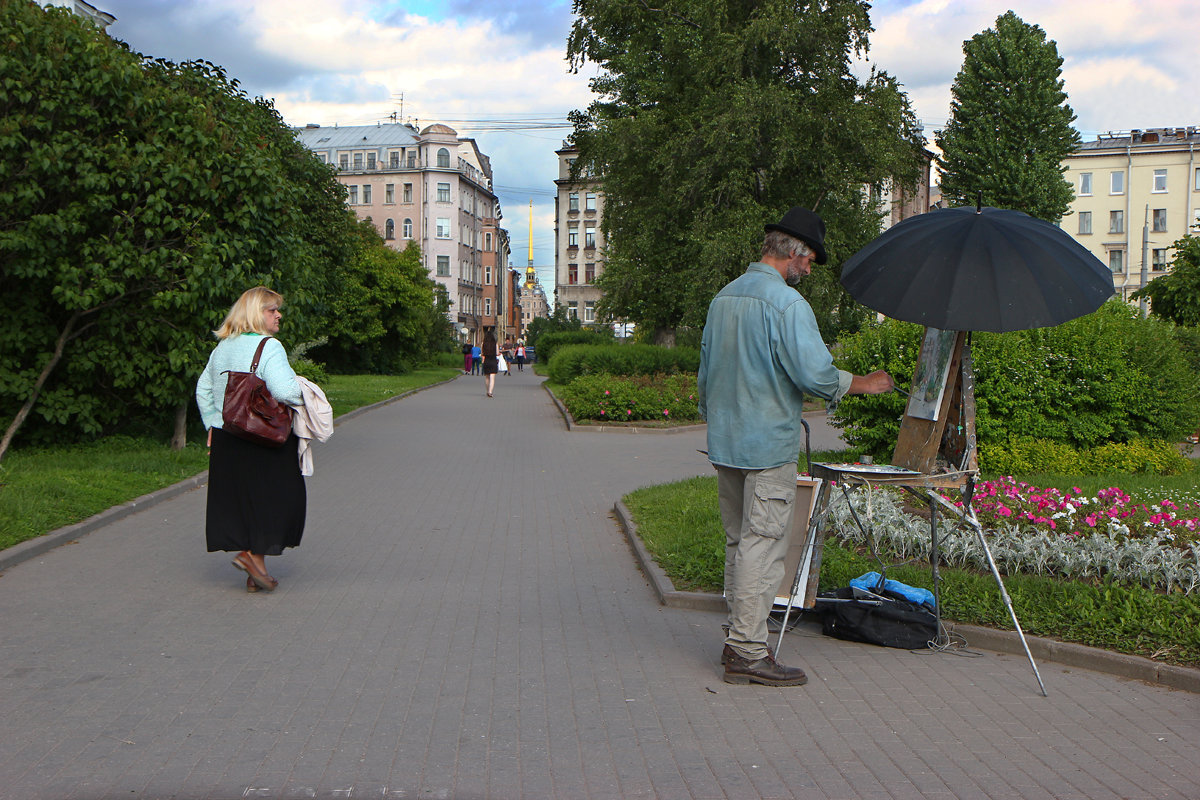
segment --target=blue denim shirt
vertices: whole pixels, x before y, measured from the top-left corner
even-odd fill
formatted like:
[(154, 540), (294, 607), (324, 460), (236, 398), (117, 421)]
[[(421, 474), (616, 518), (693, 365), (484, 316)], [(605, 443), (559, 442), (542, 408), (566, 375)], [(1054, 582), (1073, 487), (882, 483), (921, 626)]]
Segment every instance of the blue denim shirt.
[(840, 399), (849, 388), (852, 374), (834, 368), (829, 350), (821, 340), (813, 312), (804, 298), (786, 283), (777, 270), (765, 263), (751, 263), (745, 273), (724, 287), (710, 303), (702, 339), (698, 380), (699, 412), (707, 420), (707, 439), (710, 462), (719, 465), (751, 469), (763, 469), (796, 462), (802, 446), (802, 429), (803, 393), (833, 400)]

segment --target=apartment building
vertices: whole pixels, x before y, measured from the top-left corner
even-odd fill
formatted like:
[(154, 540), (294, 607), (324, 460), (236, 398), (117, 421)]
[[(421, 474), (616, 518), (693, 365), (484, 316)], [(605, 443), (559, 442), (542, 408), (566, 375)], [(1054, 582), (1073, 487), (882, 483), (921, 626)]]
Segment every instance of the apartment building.
[(597, 322), (595, 307), (603, 292), (594, 284), (603, 271), (604, 263), (604, 245), (601, 221), (603, 216), (604, 198), (599, 189), (599, 180), (593, 176), (583, 175), (573, 179), (570, 171), (578, 155), (578, 148), (565, 142), (562, 149), (557, 150), (558, 172), (555, 214), (555, 303), (565, 308), (568, 315), (588, 324)]
[(529, 324), (535, 317), (549, 317), (549, 303), (533, 266), (528, 266), (525, 272), (525, 282), (521, 285), (519, 301), (521, 312), (521, 321), (516, 338), (524, 342)]
[[(360, 219), (370, 220), (390, 246), (403, 251), (412, 242), (418, 243), (429, 276), (444, 288), (451, 302), (450, 317), (457, 331), (467, 327), (470, 341), (481, 342), (485, 316), (485, 247), (497, 248), (502, 243), (499, 233), (500, 207), (494, 190), (490, 159), (480, 151), (474, 139), (462, 138), (449, 126), (434, 123), (419, 131), (409, 124), (390, 123), (366, 126), (328, 127), (309, 125), (296, 131), (299, 141), (336, 170), (337, 180), (347, 188), (347, 203)], [(499, 253), (493, 249), (489, 258), (493, 280), (496, 275)], [(491, 292), (493, 325), (498, 294)]]
[(482, 297), (482, 324), (484, 328), (493, 327), (498, 341), (502, 343), (508, 338), (515, 338), (513, 283), (509, 277), (511, 271), (509, 265), (510, 246), (507, 231), (499, 226), (499, 217), (488, 217), (483, 220), (482, 231), (483, 245), (481, 255), (483, 274)]
[(102, 10), (82, 0), (35, 0), (42, 8), (55, 7), (61, 7), (67, 9), (77, 16), (90, 20), (102, 30), (107, 31), (108, 27), (116, 21), (116, 17), (112, 14)]
[(1195, 150), (1200, 142), (1200, 127), (1138, 129), (1125, 133), (1111, 133), (1082, 144), (1078, 151), (1064, 160), (1065, 178), (1074, 185), (1076, 196), (1060, 225), (1112, 269), (1117, 294), (1126, 300), (1143, 285), (1143, 263), (1146, 282), (1166, 273), (1174, 256), (1173, 243), (1188, 233), (1197, 233), (1200, 225), (1200, 167)]

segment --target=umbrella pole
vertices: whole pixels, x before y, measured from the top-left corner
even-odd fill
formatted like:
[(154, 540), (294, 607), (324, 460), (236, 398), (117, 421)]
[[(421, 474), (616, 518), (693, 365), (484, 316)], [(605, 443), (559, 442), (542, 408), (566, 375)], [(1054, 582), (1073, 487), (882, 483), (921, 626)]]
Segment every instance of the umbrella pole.
[(992, 573), (997, 584), (1003, 602), (1010, 615), (1031, 667), (1039, 684), (1043, 697), (1048, 696), (1039, 671), (1028, 644), (996, 564), (989, 546), (986, 541), (982, 528), (971, 505), (967, 504), (965, 512), (957, 508), (939, 494), (935, 492), (930, 492), (930, 497), (943, 506), (961, 517), (972, 526), (985, 553)]

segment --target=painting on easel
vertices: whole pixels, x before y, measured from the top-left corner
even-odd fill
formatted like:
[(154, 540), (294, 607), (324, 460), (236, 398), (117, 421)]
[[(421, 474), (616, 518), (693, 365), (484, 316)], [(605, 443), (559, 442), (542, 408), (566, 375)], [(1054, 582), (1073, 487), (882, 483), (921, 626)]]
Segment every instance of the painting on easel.
[(911, 393), (906, 412), (907, 416), (936, 422), (940, 410), (955, 347), (958, 332), (927, 328), (918, 363), (914, 374)]

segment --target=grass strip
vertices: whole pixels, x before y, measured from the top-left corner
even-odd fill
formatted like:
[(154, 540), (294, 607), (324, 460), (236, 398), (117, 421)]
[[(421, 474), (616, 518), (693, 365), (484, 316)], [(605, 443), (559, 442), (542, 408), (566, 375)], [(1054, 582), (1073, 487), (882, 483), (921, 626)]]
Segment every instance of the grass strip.
[[(1161, 593), (1142, 587), (1100, 582), (1069, 581), (1047, 576), (1011, 575), (1003, 579), (1023, 628), (1027, 633), (1153, 658), (1164, 663), (1200, 667), (1200, 596)], [(723, 584), (724, 536), (718, 512), (716, 477), (707, 476), (638, 490), (623, 498), (649, 551), (679, 590), (720, 593)], [(992, 575), (945, 567), (941, 571), (941, 593), (944, 617), (963, 623), (1007, 629), (1013, 628)], [(829, 537), (825, 545), (820, 575), (821, 590), (846, 586), (850, 579), (879, 568), (868, 554), (849, 549)], [(929, 565), (913, 564), (888, 570), (888, 576), (910, 585), (933, 589)], [(1126, 479), (1110, 475), (1108, 485), (1118, 485)], [(825, 454), (817, 454), (813, 460), (829, 460)]]
[[(208, 468), (208, 455), (200, 434), (181, 451), (172, 451), (165, 441), (147, 437), (111, 436), (90, 442), (48, 447), (13, 449), (0, 464), (0, 549), (10, 547), (198, 474)], [(457, 375), (457, 368), (423, 368), (401, 376), (363, 375), (335, 375), (322, 385), (336, 416)]]

